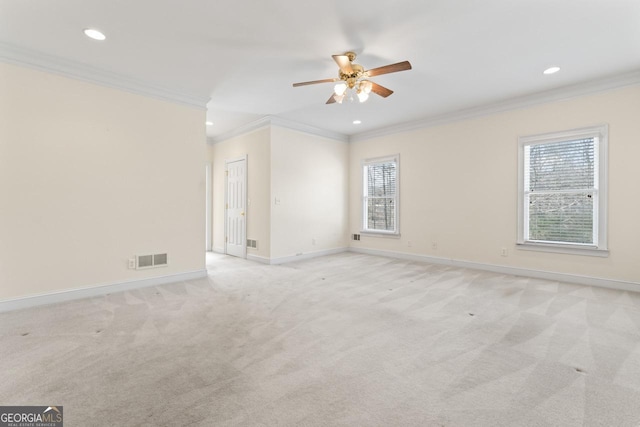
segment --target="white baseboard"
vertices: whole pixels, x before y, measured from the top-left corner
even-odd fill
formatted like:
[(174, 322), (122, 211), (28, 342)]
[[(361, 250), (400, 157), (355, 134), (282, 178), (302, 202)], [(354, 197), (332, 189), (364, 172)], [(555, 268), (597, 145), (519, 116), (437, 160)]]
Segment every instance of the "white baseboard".
[(335, 254), (345, 252), (349, 250), (347, 247), (340, 247), (342, 248), (337, 248), (305, 253), (301, 253), (294, 255), (275, 258), (269, 258), (269, 264), (276, 265), (297, 261)]
[(246, 259), (252, 261), (258, 262), (260, 263), (269, 265), (270, 263), (270, 258), (256, 255), (251, 254), (247, 254), (247, 255)]
[(640, 292), (640, 283), (636, 282), (618, 280), (571, 274), (521, 268), (489, 264), (468, 261), (414, 254), (373, 249), (350, 247), (348, 251), (359, 253), (431, 263), (448, 265), (463, 268), (467, 268), (488, 271), (504, 274), (536, 278), (554, 281), (579, 284), (626, 291)]
[(145, 287), (155, 286), (206, 277), (207, 273), (206, 269), (193, 271), (158, 277), (128, 281), (83, 288), (62, 291), (4, 300), (0, 301), (0, 313), (10, 311), (80, 299), (106, 295), (111, 293), (127, 291)]
[(224, 247), (213, 247), (212, 252), (213, 252), (221, 254), (225, 254), (226, 253)]

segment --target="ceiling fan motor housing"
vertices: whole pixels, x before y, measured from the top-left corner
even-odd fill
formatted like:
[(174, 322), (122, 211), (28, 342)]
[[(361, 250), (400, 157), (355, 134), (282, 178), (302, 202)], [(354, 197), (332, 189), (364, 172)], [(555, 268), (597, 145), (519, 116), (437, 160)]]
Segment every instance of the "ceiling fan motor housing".
[(348, 84), (351, 89), (358, 80), (365, 76), (364, 68), (361, 65), (352, 63), (351, 66), (353, 72), (349, 74), (344, 73), (341, 71), (339, 71), (339, 75), (340, 79), (344, 81)]

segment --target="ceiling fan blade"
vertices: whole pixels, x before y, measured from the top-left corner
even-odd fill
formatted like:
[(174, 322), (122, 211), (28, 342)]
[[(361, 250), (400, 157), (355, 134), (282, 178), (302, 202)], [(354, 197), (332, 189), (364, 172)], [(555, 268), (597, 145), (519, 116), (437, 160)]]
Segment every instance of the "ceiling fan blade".
[(369, 77), (385, 74), (408, 70), (412, 68), (409, 61), (404, 61), (397, 63), (388, 65), (372, 69), (365, 72)]
[(331, 104), (336, 102), (336, 101), (333, 94), (332, 94), (330, 98), (327, 100), (326, 104)]
[(301, 86), (308, 85), (323, 83), (334, 82), (340, 80), (337, 78), (330, 78), (328, 79), (327, 79), (311, 81), (296, 83), (293, 84), (293, 87), (297, 87)]
[(353, 70), (351, 66), (351, 63), (348, 56), (344, 55), (332, 55), (333, 58), (338, 65), (340, 69), (343, 74), (353, 74)]
[(371, 91), (376, 94), (385, 98), (389, 96), (393, 93), (393, 91), (387, 88), (373, 82), (372, 83), (371, 81), (372, 85)]

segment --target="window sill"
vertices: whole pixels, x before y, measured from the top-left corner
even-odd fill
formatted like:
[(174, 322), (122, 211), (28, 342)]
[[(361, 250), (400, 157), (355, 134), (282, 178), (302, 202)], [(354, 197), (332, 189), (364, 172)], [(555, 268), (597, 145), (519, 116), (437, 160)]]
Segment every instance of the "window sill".
[(394, 238), (400, 239), (400, 233), (393, 232), (377, 231), (367, 230), (363, 230), (359, 232), (361, 233), (359, 234), (372, 237)]
[(555, 253), (601, 257), (609, 257), (609, 251), (605, 249), (601, 249), (591, 246), (572, 245), (545, 243), (524, 242), (516, 244), (517, 249), (524, 250), (544, 252)]

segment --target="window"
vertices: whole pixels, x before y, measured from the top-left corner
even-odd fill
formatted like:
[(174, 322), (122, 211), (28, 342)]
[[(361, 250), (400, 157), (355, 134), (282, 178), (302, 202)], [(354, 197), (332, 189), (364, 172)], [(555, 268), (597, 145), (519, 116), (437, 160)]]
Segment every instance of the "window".
[(606, 229), (606, 192), (607, 142), (608, 130), (607, 125), (557, 133), (524, 137), (519, 138), (519, 154), (518, 243), (522, 249), (531, 249), (570, 253), (578, 253), (607, 256)]
[(392, 235), (399, 235), (398, 218), (398, 177), (399, 155), (389, 157), (364, 160), (363, 165), (363, 232)]

